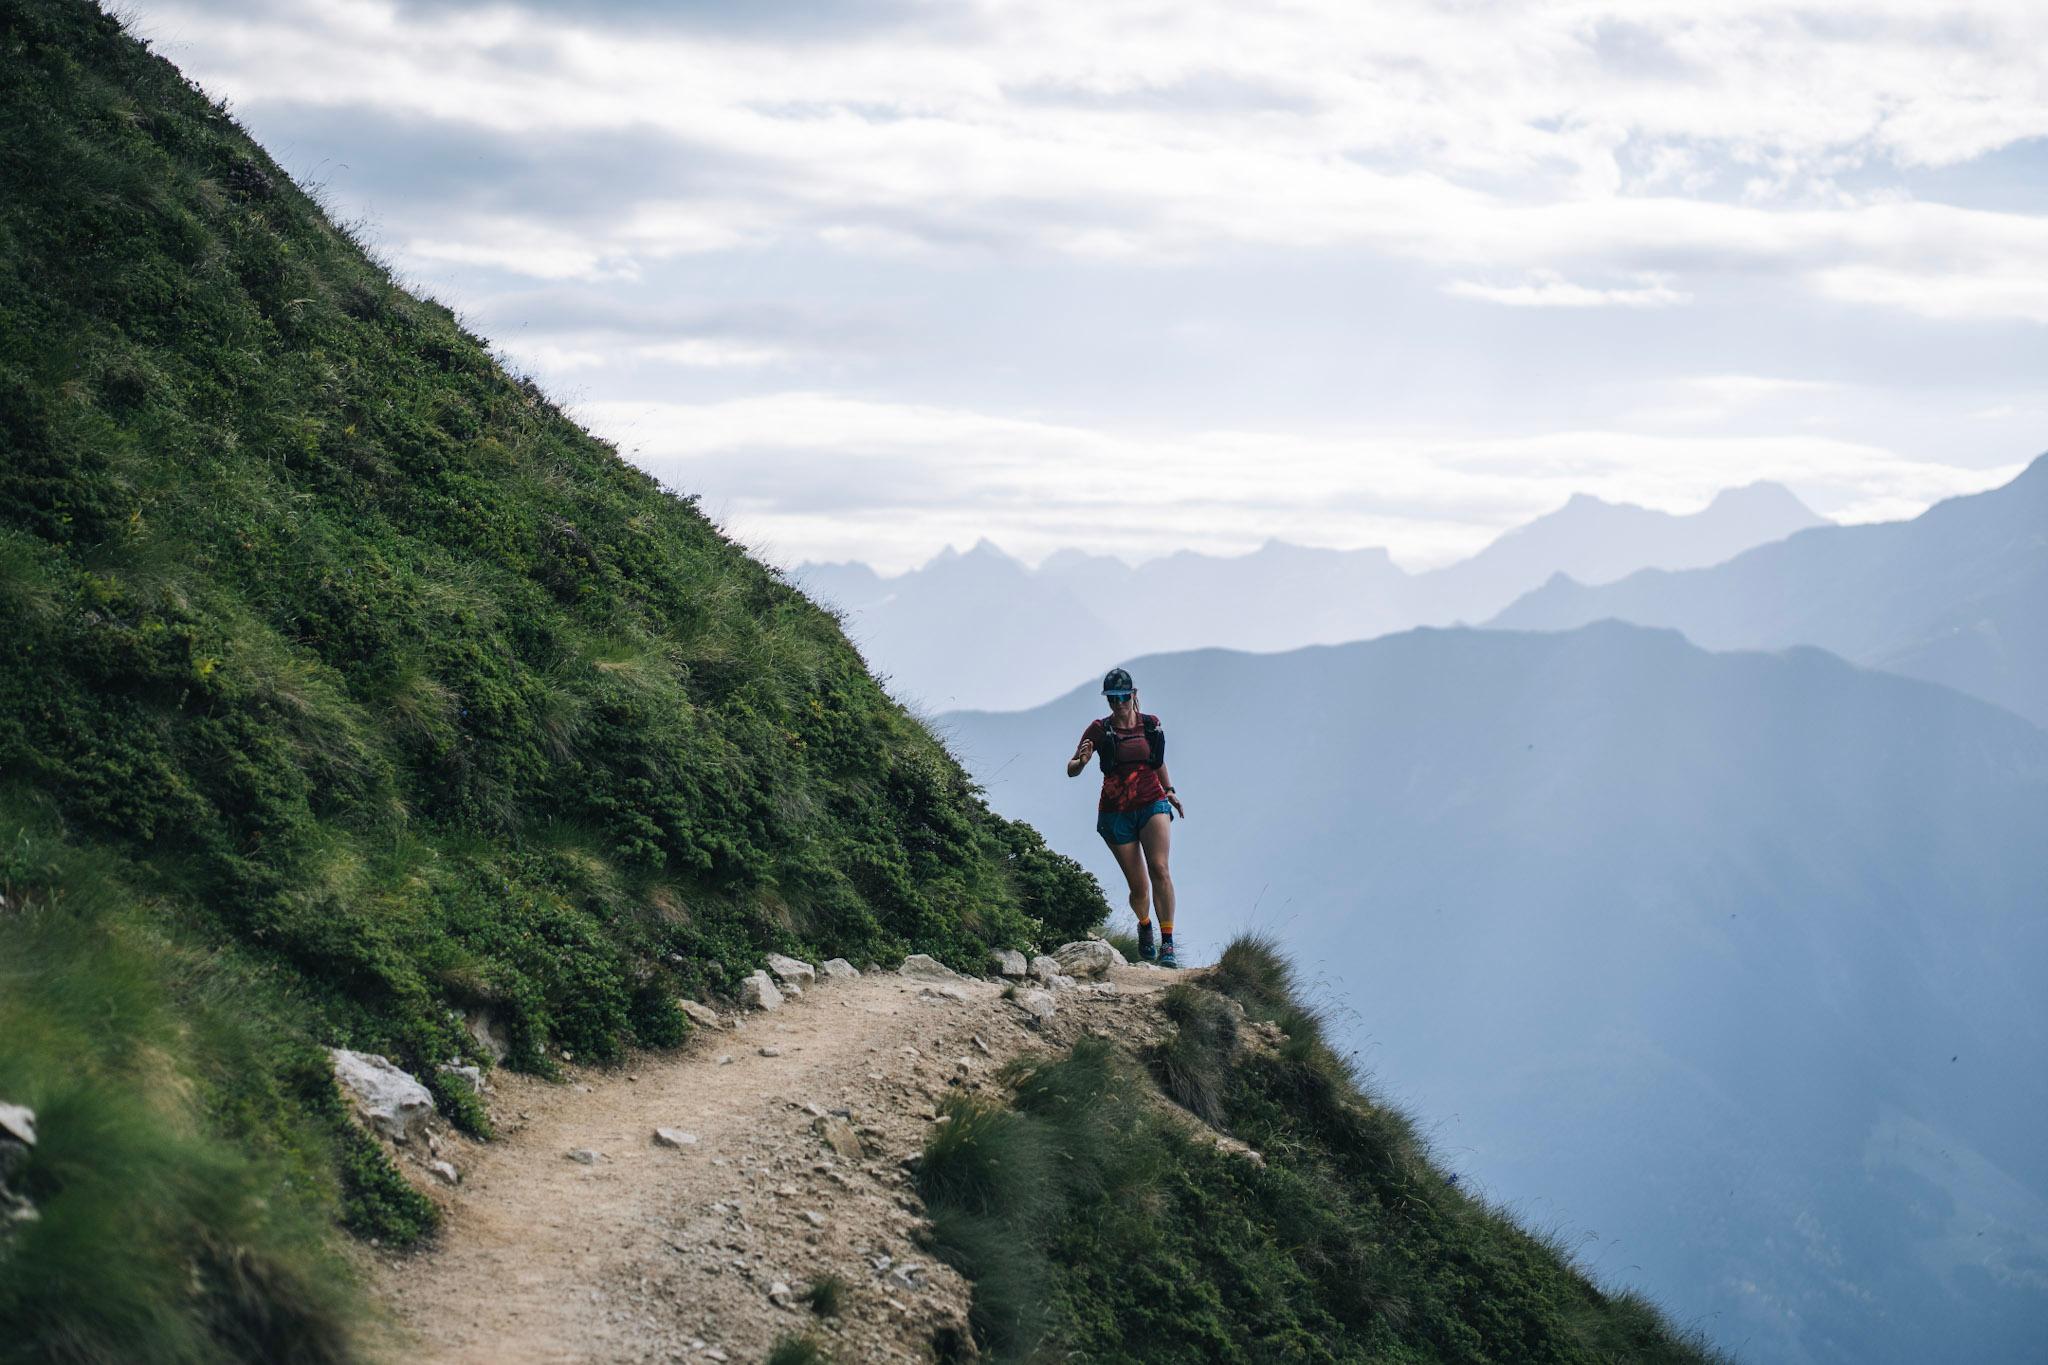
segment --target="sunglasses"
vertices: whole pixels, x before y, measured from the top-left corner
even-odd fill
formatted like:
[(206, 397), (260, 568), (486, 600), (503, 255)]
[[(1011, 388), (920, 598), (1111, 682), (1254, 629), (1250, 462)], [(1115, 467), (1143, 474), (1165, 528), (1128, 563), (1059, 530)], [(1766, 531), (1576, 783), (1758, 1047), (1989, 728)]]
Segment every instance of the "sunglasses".
[(1110, 701), (1114, 702), (1129, 701), (1134, 693), (1128, 692), (1111, 692), (1104, 694)]

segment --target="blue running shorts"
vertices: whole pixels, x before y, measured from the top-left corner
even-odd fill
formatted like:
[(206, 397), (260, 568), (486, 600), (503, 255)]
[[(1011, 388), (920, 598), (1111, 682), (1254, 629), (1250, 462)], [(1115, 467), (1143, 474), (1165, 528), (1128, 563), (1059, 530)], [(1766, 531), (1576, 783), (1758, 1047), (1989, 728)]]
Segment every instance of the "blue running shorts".
[(1137, 840), (1142, 826), (1153, 816), (1163, 814), (1172, 820), (1172, 806), (1169, 800), (1161, 799), (1139, 810), (1124, 812), (1103, 812), (1098, 815), (1097, 829), (1100, 836), (1111, 846), (1126, 844)]

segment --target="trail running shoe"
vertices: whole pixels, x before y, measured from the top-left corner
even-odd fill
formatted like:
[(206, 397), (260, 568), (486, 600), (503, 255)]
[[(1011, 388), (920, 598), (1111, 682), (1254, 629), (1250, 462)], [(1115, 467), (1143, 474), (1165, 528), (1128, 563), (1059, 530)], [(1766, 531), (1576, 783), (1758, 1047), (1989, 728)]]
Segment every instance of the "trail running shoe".
[(1158, 958), (1158, 966), (1169, 969), (1177, 969), (1178, 965), (1173, 942), (1169, 936), (1162, 940)]
[(1139, 957), (1141, 961), (1153, 961), (1157, 959), (1158, 953), (1154, 940), (1154, 928), (1150, 921), (1139, 923), (1137, 936)]

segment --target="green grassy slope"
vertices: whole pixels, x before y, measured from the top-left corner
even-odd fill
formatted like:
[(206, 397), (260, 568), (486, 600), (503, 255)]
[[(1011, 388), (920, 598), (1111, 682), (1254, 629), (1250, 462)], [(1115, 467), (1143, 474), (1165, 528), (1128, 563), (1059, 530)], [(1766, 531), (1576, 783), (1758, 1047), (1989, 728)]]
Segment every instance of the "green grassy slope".
[[(996, 1359), (1158, 1362), (1459, 1362), (1465, 1365), (1674, 1365), (1718, 1359), (1699, 1339), (1673, 1329), (1645, 1299), (1602, 1291), (1573, 1266), (1569, 1254), (1454, 1186), (1432, 1164), (1407, 1119), (1363, 1092), (1348, 1063), (1326, 1046), (1317, 1014), (1302, 1004), (1285, 960), (1265, 941), (1240, 939), (1225, 951), (1217, 970), (1162, 997), (1174, 1034), (1136, 1060), (1101, 1039), (1086, 1039), (1067, 1057), (1023, 1070), (1008, 1107), (961, 1097), (929, 1142), (917, 1176), (933, 1215), (936, 1250), (975, 1281), (973, 1328)], [(1249, 1144), (1263, 1161), (1223, 1153), (1144, 1096), (1153, 1083), (1183, 1107)], [(1246, 1024), (1278, 1023), (1286, 1039), (1273, 1049), (1240, 1046)]]
[[(484, 1116), (434, 1065), (476, 1053), (460, 1013), (493, 1014), (526, 1069), (681, 1039), (677, 994), (727, 986), (766, 949), (880, 958), (915, 949), (978, 966), (988, 947), (1071, 938), (1104, 910), (1094, 881), (1025, 828), (994, 816), (941, 745), (881, 692), (832, 619), (511, 375), (442, 307), (407, 295), (216, 107), (93, 6), (74, 0), (0, 0), (0, 777), (0, 1096), (43, 1115), (43, 1141), (23, 1180), (45, 1216), (0, 1244), (0, 1358), (278, 1355), (249, 1345), (258, 1329), (345, 1352), (317, 1229), (329, 1218), (402, 1242), (429, 1228), (432, 1213), (340, 1119), (318, 1043), (383, 1051), (430, 1083), (451, 1119), (479, 1131)], [(90, 1305), (96, 1257), (117, 1246), (164, 1250), (124, 1314)], [(151, 1181), (167, 1193), (147, 1208), (119, 1195)]]

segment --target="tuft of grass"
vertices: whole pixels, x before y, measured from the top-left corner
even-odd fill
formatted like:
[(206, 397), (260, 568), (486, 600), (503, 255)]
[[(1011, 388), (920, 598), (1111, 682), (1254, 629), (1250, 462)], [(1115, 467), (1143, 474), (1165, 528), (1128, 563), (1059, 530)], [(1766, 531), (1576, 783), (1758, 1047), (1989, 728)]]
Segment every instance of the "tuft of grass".
[[(282, 1032), (262, 995), (139, 924), (133, 896), (99, 863), (18, 815), (0, 823), (0, 1038), (0, 1095), (36, 1111), (39, 1140), (9, 1184), (35, 1206), (37, 1218), (13, 1226), (0, 1246), (0, 1320), (10, 1324), (0, 1360), (352, 1360), (362, 1351), (363, 1329), (352, 1277), (326, 1244), (325, 1231), (340, 1194), (331, 1173), (335, 1144), (355, 1132), (339, 1114), (292, 1106), (287, 1092), (309, 1066), (326, 1082), (324, 1058), (309, 1057)], [(378, 1173), (399, 1179), (373, 1147)]]
[(1232, 1061), (1239, 1043), (1237, 1017), (1226, 998), (1184, 982), (1171, 987), (1160, 997), (1160, 1009), (1175, 1026), (1173, 1034), (1155, 1049), (1150, 1060), (1162, 1090), (1177, 1103), (1207, 1123), (1219, 1127), (1225, 1124), (1224, 1097)]
[(1121, 931), (1112, 931), (1104, 935), (1105, 941), (1118, 951), (1127, 963), (1137, 963), (1140, 959), (1139, 945), (1135, 934)]
[(830, 1358), (822, 1346), (813, 1338), (807, 1335), (787, 1334), (776, 1340), (765, 1360), (766, 1365), (829, 1365)]
[(843, 1277), (835, 1273), (827, 1273), (813, 1280), (804, 1291), (803, 1297), (813, 1312), (820, 1316), (836, 1316), (843, 1310), (850, 1298), (851, 1286)]

